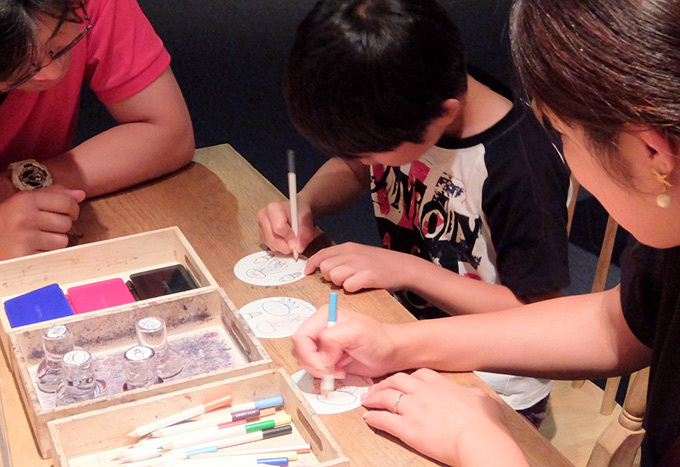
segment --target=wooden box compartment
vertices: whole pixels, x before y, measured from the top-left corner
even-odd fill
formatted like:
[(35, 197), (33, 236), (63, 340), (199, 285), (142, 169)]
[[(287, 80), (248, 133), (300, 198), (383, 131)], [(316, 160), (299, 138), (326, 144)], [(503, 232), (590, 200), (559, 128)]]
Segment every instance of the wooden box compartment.
[(48, 423), (55, 467), (73, 467), (122, 465), (112, 461), (131, 440), (125, 436), (136, 428), (186, 409), (229, 394), (233, 396), (233, 405), (269, 397), (282, 396), (284, 400), (283, 409), (292, 416), (293, 433), (282, 437), (226, 448), (233, 451), (307, 443), (312, 447), (311, 453), (300, 455), (297, 461), (291, 462), (291, 466), (302, 465), (343, 466), (350, 464), (340, 447), (284, 370), (270, 370), (213, 383), (103, 409), (54, 421)]
[[(217, 287), (219, 286), (177, 226), (154, 231), (102, 241), (0, 262), (0, 297), (5, 300), (57, 282), (62, 287), (118, 277), (124, 278), (135, 272), (152, 269), (173, 264), (183, 264), (193, 276), (199, 287)], [(4, 310), (0, 315), (0, 338), (5, 355), (10, 362), (8, 334), (22, 328), (27, 328), (33, 325), (12, 328)], [(181, 295), (193, 292), (188, 291), (164, 296), (154, 300), (172, 300)], [(58, 318), (49, 322), (56, 324), (67, 318)]]
[[(37, 369), (43, 358), (42, 332), (55, 323), (42, 323), (23, 327), (9, 334), (11, 354), (19, 391), (42, 457), (50, 457), (47, 422), (53, 420), (152, 396), (261, 370), (272, 366), (271, 359), (222, 289), (197, 290), (193, 294), (178, 296), (172, 301), (138, 302), (121, 307), (59, 319), (60, 324), (68, 326), (75, 338), (75, 345), (91, 353), (96, 365), (96, 378), (106, 380), (107, 393), (97, 399), (57, 407), (55, 395), (43, 392), (37, 388)], [(125, 380), (123, 353), (136, 343), (135, 324), (142, 318), (151, 316), (165, 319), (169, 345), (181, 355), (184, 361), (184, 368), (179, 375), (146, 388), (123, 391)]]

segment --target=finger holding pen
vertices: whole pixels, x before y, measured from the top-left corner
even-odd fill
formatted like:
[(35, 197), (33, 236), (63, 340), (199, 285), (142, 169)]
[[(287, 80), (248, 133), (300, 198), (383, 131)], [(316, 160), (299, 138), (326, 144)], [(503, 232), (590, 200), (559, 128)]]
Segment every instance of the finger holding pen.
[[(294, 348), (293, 352), (300, 364), (309, 373), (317, 377), (321, 377), (343, 357), (343, 349), (342, 345), (335, 342), (331, 334), (330, 338), (323, 338), (322, 334), (332, 329), (328, 327), (328, 305), (323, 305), (316, 313), (306, 320), (293, 337)], [(336, 374), (336, 376), (345, 376)]]
[(258, 230), (261, 242), (273, 251), (285, 254), (291, 254), (295, 248), (299, 253), (304, 251), (314, 238), (315, 234), (315, 226), (310, 208), (302, 197), (298, 197), (298, 233), (296, 237), (291, 225), (290, 202), (284, 201), (271, 203), (258, 212)]
[(336, 326), (327, 327), (328, 313), (328, 306), (324, 305), (302, 325), (293, 337), (293, 354), (303, 367), (313, 376), (321, 377), (328, 372), (330, 368), (335, 367), (335, 377), (344, 378), (346, 374), (371, 377), (381, 376), (400, 369), (399, 363), (391, 360), (397, 340), (394, 334), (399, 331), (392, 325), (385, 325), (365, 315), (339, 308)]

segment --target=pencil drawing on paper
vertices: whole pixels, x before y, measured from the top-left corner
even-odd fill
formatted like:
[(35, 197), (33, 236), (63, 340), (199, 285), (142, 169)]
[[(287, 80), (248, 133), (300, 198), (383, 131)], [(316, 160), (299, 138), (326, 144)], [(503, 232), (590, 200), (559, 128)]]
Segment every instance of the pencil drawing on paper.
[(268, 252), (258, 252), (247, 256), (239, 261), (234, 267), (234, 272), (237, 277), (243, 281), (254, 285), (271, 286), (283, 285), (303, 278), (306, 264), (306, 259), (301, 257), (297, 260), (290, 256), (274, 255)]
[(250, 303), (240, 309), (240, 313), (258, 337), (263, 338), (277, 338), (292, 336), (307, 318), (316, 311), (314, 306), (302, 300), (288, 297), (272, 297), (258, 300)]

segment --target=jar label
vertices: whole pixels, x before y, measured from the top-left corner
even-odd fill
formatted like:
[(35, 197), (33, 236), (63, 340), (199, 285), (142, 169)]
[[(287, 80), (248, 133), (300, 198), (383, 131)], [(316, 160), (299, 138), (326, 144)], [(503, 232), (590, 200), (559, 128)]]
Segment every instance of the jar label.
[(65, 336), (68, 330), (65, 325), (56, 325), (58, 326), (54, 326), (47, 331), (45, 335), (49, 338), (52, 339), (57, 339), (61, 338)]
[(89, 361), (90, 359), (90, 355), (87, 351), (79, 350), (75, 350), (69, 352), (65, 354), (63, 358), (63, 362), (69, 365), (80, 365)]
[(144, 346), (134, 346), (126, 351), (125, 356), (128, 360), (135, 361), (141, 361), (149, 359), (153, 356), (154, 352), (151, 348)]
[(147, 317), (139, 321), (139, 327), (145, 330), (150, 331), (154, 331), (158, 330), (162, 328), (162, 323), (160, 319), (153, 317)]

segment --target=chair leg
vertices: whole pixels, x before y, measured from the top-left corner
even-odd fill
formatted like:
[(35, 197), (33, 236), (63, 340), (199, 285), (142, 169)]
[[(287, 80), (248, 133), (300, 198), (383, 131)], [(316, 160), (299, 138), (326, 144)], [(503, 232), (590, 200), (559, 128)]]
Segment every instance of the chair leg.
[(649, 367), (637, 372), (632, 376), (621, 413), (617, 420), (611, 423), (597, 440), (587, 464), (588, 467), (620, 467), (633, 465), (637, 451), (641, 444), (645, 433), (642, 427), (642, 422), (645, 410), (649, 372)]
[(621, 379), (621, 376), (613, 377), (607, 379), (600, 411), (601, 415), (610, 415), (616, 407), (617, 405), (616, 397)]

